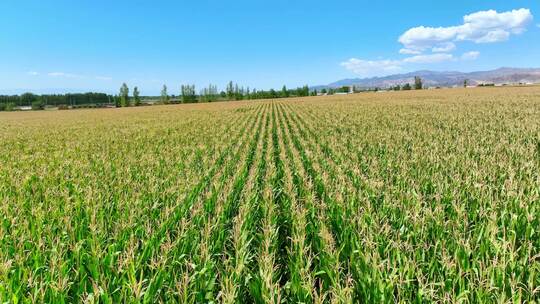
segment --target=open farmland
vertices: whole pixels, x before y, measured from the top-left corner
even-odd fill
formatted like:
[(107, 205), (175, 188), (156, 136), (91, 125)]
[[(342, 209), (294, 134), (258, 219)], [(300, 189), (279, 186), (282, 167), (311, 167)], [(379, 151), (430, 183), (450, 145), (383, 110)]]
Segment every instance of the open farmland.
[(266, 303), (431, 302), (523, 302), (540, 300), (540, 87), (407, 91), (264, 101), (92, 110), (0, 113), (0, 302), (27, 303), (98, 302)]

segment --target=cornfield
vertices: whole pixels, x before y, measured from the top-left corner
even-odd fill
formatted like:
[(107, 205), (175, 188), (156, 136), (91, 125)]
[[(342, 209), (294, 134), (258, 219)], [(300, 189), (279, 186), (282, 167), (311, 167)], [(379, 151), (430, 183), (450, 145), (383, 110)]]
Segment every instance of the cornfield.
[(540, 301), (540, 87), (410, 91), (260, 101), (93, 110), (0, 113), (0, 302), (14, 303), (213, 303), (426, 303), (515, 303)]

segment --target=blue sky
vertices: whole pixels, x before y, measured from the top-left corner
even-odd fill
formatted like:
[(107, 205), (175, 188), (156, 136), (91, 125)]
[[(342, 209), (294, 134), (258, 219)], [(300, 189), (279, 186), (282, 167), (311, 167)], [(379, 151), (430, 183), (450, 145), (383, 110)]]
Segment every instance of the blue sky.
[(523, 67), (540, 67), (540, 0), (486, 1), (282, 1), (129, 1), (5, 0), (0, 2), (0, 93), (14, 93), (28, 90), (38, 93), (56, 91), (99, 91), (116, 93), (122, 82), (141, 88), (142, 94), (158, 94), (161, 86), (167, 83), (170, 93), (177, 93), (181, 83), (193, 83), (199, 87), (212, 83), (223, 88), (228, 80), (233, 80), (243, 85), (263, 89), (274, 87), (326, 84), (343, 78), (375, 76), (422, 69), (471, 71), (497, 68), (502, 66)]

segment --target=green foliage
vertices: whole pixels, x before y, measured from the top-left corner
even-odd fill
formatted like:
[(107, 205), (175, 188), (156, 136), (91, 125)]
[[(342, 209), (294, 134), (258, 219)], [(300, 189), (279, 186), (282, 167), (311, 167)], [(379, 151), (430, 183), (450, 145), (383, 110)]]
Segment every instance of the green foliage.
[(123, 83), (120, 89), (119, 95), (120, 99), (120, 106), (123, 107), (127, 107), (130, 105), (129, 102), (129, 89), (126, 83)]
[(140, 91), (139, 93), (138, 87), (134, 87), (133, 92), (133, 105), (135, 106), (139, 106), (141, 102), (140, 95)]
[(193, 103), (197, 102), (197, 97), (195, 91), (195, 86), (193, 85), (182, 85), (181, 88), (181, 102), (184, 103)]
[(112, 100), (115, 106), (115, 107), (119, 107), (121, 106), (120, 103), (120, 97), (118, 95), (114, 95), (111, 100)]
[(34, 94), (30, 93), (25, 93), (20, 96), (21, 104), (22, 105), (31, 105), (35, 102), (38, 101), (38, 96)]
[(88, 93), (66, 94), (52, 94), (36, 95), (29, 93), (24, 94), (20, 96), (16, 95), (6, 96), (8, 95), (0, 95), (0, 104), (6, 104), (11, 103), (15, 106), (30, 106), (34, 101), (41, 100), (44, 104), (52, 106), (69, 105), (75, 106), (82, 105), (91, 105), (89, 104), (102, 105), (112, 102), (111, 96), (103, 93), (94, 93), (90, 92)]
[(422, 80), (420, 77), (416, 76), (415, 75), (414, 82), (414, 88), (415, 90), (419, 90), (423, 89), (423, 85)]
[(234, 99), (236, 94), (235, 93), (235, 87), (233, 82), (231, 81), (227, 84), (226, 91), (226, 96), (228, 100), (232, 100)]
[(5, 110), (8, 111), (13, 111), (16, 106), (16, 104), (11, 102), (9, 102), (5, 104)]
[(200, 93), (200, 98), (201, 102), (212, 102), (217, 101), (218, 97), (219, 97), (218, 92), (217, 86), (210, 84), (208, 87), (203, 89)]
[(301, 97), (309, 96), (309, 87), (306, 85), (301, 88), (298, 88), (296, 94), (296, 96)]
[[(0, 302), (29, 303), (210, 303), (535, 303), (539, 301), (540, 263), (535, 262), (540, 253), (540, 217), (538, 183), (540, 176), (539, 87), (492, 90), (439, 90), (393, 94), (361, 94), (303, 99), (283, 99), (252, 102), (203, 104), (191, 107), (150, 107), (140, 111), (112, 111), (90, 110), (79, 113), (1, 113), (0, 181)], [(246, 90), (244, 96), (281, 96), (281, 92)], [(210, 85), (200, 96), (217, 94), (217, 87)], [(185, 97), (195, 89), (185, 85)]]
[(44, 109), (44, 105), (42, 101), (40, 100), (35, 100), (37, 101), (33, 101), (31, 105), (31, 109), (34, 110), (42, 110)]
[(412, 89), (411, 85), (408, 83), (406, 83), (406, 84), (402, 86), (402, 90), (406, 90), (404, 91), (410, 90)]
[(335, 90), (336, 92), (343, 93), (349, 93), (351, 91), (351, 87), (349, 86), (343, 86)]
[(288, 98), (290, 95), (290, 93), (287, 89), (285, 85), (282, 88), (281, 93), (281, 97), (284, 98)]
[(169, 96), (167, 92), (167, 86), (165, 85), (164, 84), (161, 91), (160, 102), (162, 102), (164, 104), (168, 104), (170, 101)]

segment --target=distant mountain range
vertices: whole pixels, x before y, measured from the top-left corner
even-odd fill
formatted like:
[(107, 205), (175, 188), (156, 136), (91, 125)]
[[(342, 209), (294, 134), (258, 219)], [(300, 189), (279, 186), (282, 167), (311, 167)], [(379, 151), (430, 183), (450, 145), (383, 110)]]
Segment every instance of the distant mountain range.
[(354, 86), (362, 88), (385, 88), (408, 83), (414, 83), (414, 77), (418, 76), (422, 78), (424, 85), (433, 87), (438, 86), (443, 87), (462, 86), (466, 79), (470, 85), (487, 84), (531, 83), (540, 83), (540, 68), (500, 68), (495, 70), (464, 73), (462, 72), (450, 71), (442, 72), (425, 70), (402, 74), (398, 74), (381, 77), (365, 78), (345, 79), (326, 85), (314, 87), (311, 89), (336, 88), (347, 86)]

